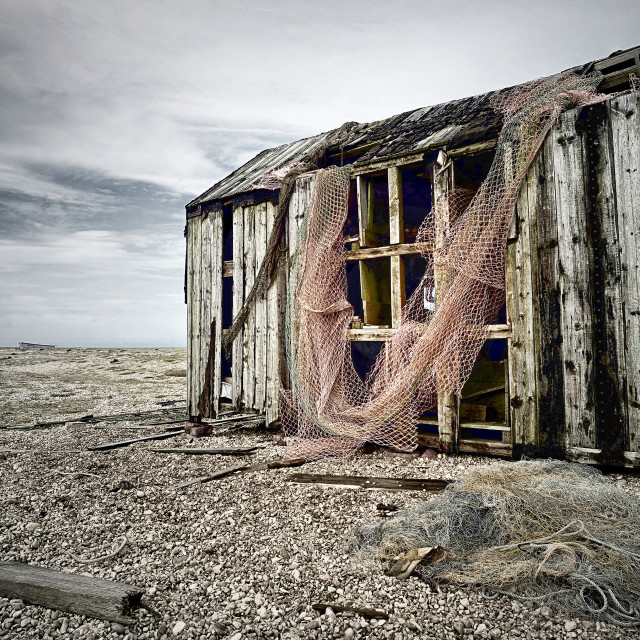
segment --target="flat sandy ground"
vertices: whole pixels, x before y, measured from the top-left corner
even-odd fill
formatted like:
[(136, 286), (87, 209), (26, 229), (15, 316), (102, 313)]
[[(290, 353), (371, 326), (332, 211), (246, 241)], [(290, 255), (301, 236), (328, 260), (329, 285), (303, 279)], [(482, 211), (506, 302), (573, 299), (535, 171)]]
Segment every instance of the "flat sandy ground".
[[(0, 637), (9, 638), (293, 638), (451, 638), (640, 638), (639, 632), (555, 614), (539, 604), (529, 605), (503, 597), (487, 601), (477, 588), (430, 587), (416, 577), (403, 581), (385, 576), (379, 566), (355, 564), (346, 549), (350, 534), (358, 524), (380, 520), (379, 504), (407, 507), (430, 497), (420, 492), (385, 492), (287, 483), (292, 469), (273, 469), (221, 479), (177, 490), (170, 487), (183, 480), (203, 476), (247, 458), (164, 454), (151, 451), (155, 446), (194, 447), (262, 446), (251, 462), (284, 457), (272, 434), (246, 431), (193, 440), (179, 436), (158, 443), (146, 442), (107, 452), (88, 452), (89, 445), (162, 432), (164, 425), (133, 431), (130, 427), (141, 422), (113, 422), (26, 430), (0, 429), (0, 561), (20, 561), (69, 572), (132, 583), (144, 589), (159, 618), (139, 609), (134, 625), (127, 627), (0, 598)], [(1, 426), (16, 425), (135, 411), (164, 410), (160, 402), (185, 398), (185, 350), (165, 349), (21, 351), (0, 349)], [(379, 453), (308, 463), (304, 472), (454, 479), (473, 466), (493, 461), (470, 456), (404, 457)], [(312, 603), (351, 604), (383, 610), (389, 618), (368, 618), (349, 613), (313, 611)], [(640, 495), (638, 479), (610, 476), (627, 494)], [(184, 410), (183, 403), (165, 407), (168, 413)], [(110, 554), (126, 541), (118, 555)]]

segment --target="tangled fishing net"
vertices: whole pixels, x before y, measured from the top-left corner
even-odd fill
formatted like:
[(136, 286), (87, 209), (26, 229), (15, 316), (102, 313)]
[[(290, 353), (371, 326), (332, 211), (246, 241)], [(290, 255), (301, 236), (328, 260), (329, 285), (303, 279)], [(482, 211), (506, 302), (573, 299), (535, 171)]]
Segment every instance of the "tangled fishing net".
[[(444, 238), (435, 250), (424, 252), (425, 274), (403, 310), (401, 321), (392, 338), (386, 342), (365, 382), (358, 376), (352, 361), (348, 332), (354, 309), (348, 301), (343, 235), (348, 206), (349, 168), (332, 167), (318, 171), (311, 202), (300, 230), (291, 268), (287, 310), (286, 339), (291, 391), (282, 390), (280, 413), (291, 455), (311, 458), (354, 451), (367, 441), (411, 451), (417, 446), (416, 419), (437, 403), (438, 392), (447, 391), (459, 394), (489, 333), (485, 326), (493, 321), (505, 299), (504, 262), (507, 234), (523, 179), (545, 136), (564, 110), (605, 99), (595, 93), (600, 77), (566, 74), (539, 80), (500, 94), (494, 105), (504, 116), (504, 124), (488, 176), (477, 193), (454, 191), (435, 206), (448, 208), (449, 229), (436, 228), (439, 210), (433, 209), (419, 228), (417, 242), (432, 242), (437, 237)], [(424, 290), (433, 291), (437, 284), (435, 309), (424, 303)]]
[(597, 470), (581, 465), (557, 461), (521, 461), (513, 463), (498, 463), (470, 471), (431, 501), (406, 509), (383, 521), (359, 527), (350, 542), (351, 551), (363, 559), (389, 560), (411, 549), (440, 546), (452, 552), (439, 562), (419, 565), (417, 571), (426, 581), (483, 587), (487, 590), (548, 604), (558, 609), (624, 626), (640, 626), (640, 504), (605, 480)]

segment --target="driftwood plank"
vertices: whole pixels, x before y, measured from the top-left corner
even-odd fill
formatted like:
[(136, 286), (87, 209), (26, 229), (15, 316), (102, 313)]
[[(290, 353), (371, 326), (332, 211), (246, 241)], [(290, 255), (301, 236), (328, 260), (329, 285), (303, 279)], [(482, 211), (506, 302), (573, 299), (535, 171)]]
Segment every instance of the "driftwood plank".
[(184, 431), (180, 430), (170, 431), (160, 434), (122, 441), (109, 443), (88, 447), (88, 451), (105, 451), (128, 446), (140, 442), (166, 439), (180, 435)]
[(369, 489), (400, 490), (437, 491), (441, 491), (450, 483), (446, 480), (428, 479), (383, 478), (379, 477), (352, 476), (317, 474), (308, 474), (296, 473), (288, 476), (287, 481), (299, 484), (309, 484), (334, 485), (348, 487), (359, 487)]
[[(255, 387), (255, 304), (250, 310), (244, 326), (243, 345), (243, 370), (242, 403), (245, 407), (254, 408)], [(245, 279), (245, 293), (248, 294), (251, 290), (255, 277), (255, 226), (256, 206), (246, 206), (244, 210), (244, 257)]]
[(268, 461), (254, 464), (253, 465), (243, 464), (235, 465), (221, 469), (209, 475), (191, 479), (182, 482), (176, 485), (169, 487), (170, 490), (174, 490), (226, 477), (230, 475), (242, 472), (243, 473), (272, 469), (299, 466), (305, 463), (306, 459), (301, 458), (299, 459), (289, 459)]
[(151, 448), (147, 450), (158, 453), (171, 454), (175, 453), (179, 454), (196, 455), (245, 455), (253, 453), (260, 448), (256, 446), (252, 446), (248, 447), (228, 448), (190, 448), (186, 447), (182, 448)]
[(136, 621), (129, 615), (139, 606), (144, 590), (133, 585), (51, 570), (22, 563), (0, 562), (0, 593), (2, 597), (20, 599), (27, 603), (100, 619), (126, 624), (131, 624)]
[[(267, 302), (265, 294), (256, 297), (254, 306), (255, 310), (255, 388), (254, 407), (260, 411), (264, 411), (266, 398), (265, 389), (267, 377)], [(266, 246), (268, 234), (267, 229), (267, 203), (261, 203), (256, 206), (254, 239), (255, 245), (255, 274), (258, 274), (266, 253)]]

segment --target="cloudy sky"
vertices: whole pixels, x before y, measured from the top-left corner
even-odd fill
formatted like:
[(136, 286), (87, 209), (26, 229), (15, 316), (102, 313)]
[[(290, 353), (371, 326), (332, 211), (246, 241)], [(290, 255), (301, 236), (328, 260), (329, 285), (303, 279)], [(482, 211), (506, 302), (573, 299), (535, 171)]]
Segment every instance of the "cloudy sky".
[(430, 0), (227, 0), (1, 0), (0, 43), (0, 345), (13, 346), (20, 340), (71, 346), (184, 346), (187, 320), (183, 303), (184, 205), (261, 150), (336, 127), (348, 120), (372, 121), (411, 109), (522, 82), (640, 44), (640, 3), (636, 0), (524, 1)]

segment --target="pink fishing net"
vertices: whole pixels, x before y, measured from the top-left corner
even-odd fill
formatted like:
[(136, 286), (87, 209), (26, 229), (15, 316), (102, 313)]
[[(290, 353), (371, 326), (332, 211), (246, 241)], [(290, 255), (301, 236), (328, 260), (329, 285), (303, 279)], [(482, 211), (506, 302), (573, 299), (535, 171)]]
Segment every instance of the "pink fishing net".
[[(477, 192), (453, 191), (439, 200), (419, 229), (417, 241), (433, 245), (423, 254), (427, 265), (421, 282), (404, 307), (400, 325), (384, 345), (371, 372), (363, 382), (354, 368), (348, 334), (354, 310), (348, 301), (343, 234), (348, 208), (349, 168), (330, 167), (317, 173), (311, 204), (303, 222), (291, 268), (287, 317), (287, 342), (291, 389), (281, 391), (281, 415), (291, 455), (311, 458), (354, 451), (367, 441), (410, 451), (417, 446), (417, 418), (436, 404), (439, 390), (459, 394), (489, 333), (485, 327), (493, 321), (505, 299), (505, 276), (504, 261), (507, 235), (523, 179), (545, 136), (564, 110), (603, 100), (595, 91), (600, 79), (596, 76), (579, 77), (571, 73), (539, 80), (501, 94), (493, 106), (504, 115), (504, 124), (488, 176)], [(436, 306), (425, 304), (425, 292), (435, 288)], [(449, 219), (449, 229), (441, 228), (440, 219)]]

